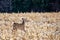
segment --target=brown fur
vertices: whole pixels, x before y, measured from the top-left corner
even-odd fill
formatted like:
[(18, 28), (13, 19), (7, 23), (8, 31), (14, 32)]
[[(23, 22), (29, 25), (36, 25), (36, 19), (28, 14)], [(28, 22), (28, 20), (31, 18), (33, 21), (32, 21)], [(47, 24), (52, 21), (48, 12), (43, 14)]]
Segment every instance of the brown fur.
[[(20, 23), (14, 23), (13, 26), (13, 34), (15, 37), (17, 29), (23, 30), (25, 33), (25, 19), (22, 18), (22, 23), (18, 24)], [(13, 39), (16, 40), (16, 38)], [(23, 40), (25, 40), (24, 38)]]
[(14, 23), (13, 26), (13, 30), (15, 30), (19, 29), (24, 30), (24, 24), (22, 24)]
[(25, 22), (27, 22), (29, 21), (23, 18), (22, 19), (23, 22), (21, 24), (15, 23), (13, 25), (13, 30), (18, 30), (16, 29), (24, 30), (25, 32), (24, 26), (25, 28)]

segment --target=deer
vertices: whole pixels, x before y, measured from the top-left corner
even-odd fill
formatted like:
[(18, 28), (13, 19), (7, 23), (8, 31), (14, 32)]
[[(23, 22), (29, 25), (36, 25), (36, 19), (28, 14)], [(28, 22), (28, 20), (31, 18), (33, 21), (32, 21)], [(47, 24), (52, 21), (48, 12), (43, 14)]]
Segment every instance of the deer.
[(24, 18), (22, 18), (22, 23), (18, 24), (20, 23), (13, 23), (13, 30), (17, 31), (15, 30), (19, 29), (25, 31), (25, 22), (29, 22), (30, 21)]
[[(28, 20), (25, 18), (20, 18), (22, 19), (22, 23), (13, 23), (13, 31), (12, 29), (13, 33), (13, 39), (16, 40), (16, 38), (14, 38), (16, 35), (18, 29), (23, 31), (26, 32), (25, 28), (25, 24), (26, 22), (30, 22), (30, 20)], [(23, 40), (25, 40), (24, 38)]]

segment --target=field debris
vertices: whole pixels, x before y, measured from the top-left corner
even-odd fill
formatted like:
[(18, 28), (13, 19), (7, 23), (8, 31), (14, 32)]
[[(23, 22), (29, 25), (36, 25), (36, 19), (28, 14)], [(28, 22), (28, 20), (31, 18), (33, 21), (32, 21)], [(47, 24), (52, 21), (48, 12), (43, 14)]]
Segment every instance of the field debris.
[(0, 40), (60, 40), (60, 13), (39, 13), (41, 14), (38, 13), (34, 14), (36, 13), (32, 13), (30, 14), (31, 13), (21, 14), (23, 13), (20, 14), (16, 13), (18, 14), (11, 13), (13, 14), (7, 14), (3, 13), (5, 14), (0, 14)]

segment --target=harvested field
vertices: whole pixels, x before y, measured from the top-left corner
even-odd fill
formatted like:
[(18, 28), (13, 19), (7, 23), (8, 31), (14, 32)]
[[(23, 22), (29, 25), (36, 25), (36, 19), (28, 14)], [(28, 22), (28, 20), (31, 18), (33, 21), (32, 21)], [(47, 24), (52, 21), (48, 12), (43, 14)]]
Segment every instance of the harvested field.
[(1, 15), (0, 13), (0, 40), (60, 40), (60, 13), (39, 13), (41, 14), (37, 13), (25, 13), (27, 14), (23, 13), (25, 14), (20, 13), (19, 15), (19, 13), (15, 14), (15, 13), (10, 14), (6, 13), (2, 13)]

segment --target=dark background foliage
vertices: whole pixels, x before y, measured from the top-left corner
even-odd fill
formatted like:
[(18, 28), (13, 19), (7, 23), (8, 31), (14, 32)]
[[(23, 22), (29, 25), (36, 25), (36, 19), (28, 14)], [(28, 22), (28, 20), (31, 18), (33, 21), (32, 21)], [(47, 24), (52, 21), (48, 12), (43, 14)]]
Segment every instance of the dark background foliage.
[(60, 11), (60, 0), (0, 0), (0, 12), (32, 12), (30, 11), (37, 12), (56, 12)]

